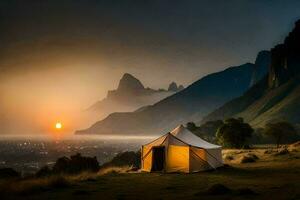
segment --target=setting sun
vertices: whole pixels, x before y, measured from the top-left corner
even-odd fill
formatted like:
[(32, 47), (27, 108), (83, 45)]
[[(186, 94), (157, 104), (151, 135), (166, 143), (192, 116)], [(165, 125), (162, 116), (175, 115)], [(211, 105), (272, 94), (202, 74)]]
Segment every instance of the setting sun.
[(56, 130), (57, 129), (61, 129), (62, 128), (62, 124), (59, 122), (58, 121), (55, 125)]

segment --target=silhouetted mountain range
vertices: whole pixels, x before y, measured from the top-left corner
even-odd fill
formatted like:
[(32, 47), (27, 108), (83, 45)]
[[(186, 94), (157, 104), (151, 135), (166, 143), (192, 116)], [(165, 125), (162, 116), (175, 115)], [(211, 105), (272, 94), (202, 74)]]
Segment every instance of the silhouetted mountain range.
[(125, 73), (119, 82), (117, 89), (115, 90), (108, 91), (106, 98), (97, 102), (88, 109), (88, 111), (96, 112), (96, 113), (99, 118), (104, 117), (111, 113), (116, 112), (126, 112), (133, 111), (141, 107), (153, 104), (158, 101), (181, 90), (183, 88), (178, 88), (176, 83), (173, 82), (169, 85), (173, 85), (172, 89), (166, 90), (162, 89), (156, 90), (149, 88), (145, 88), (141, 81), (129, 73)]
[(300, 19), (295, 23), (295, 27), (286, 38), (283, 44), (280, 44), (274, 47), (271, 51), (271, 63), (268, 75), (262, 80), (248, 91), (242, 96), (227, 103), (204, 118), (203, 121), (221, 119), (231, 117), (243, 117), (246, 121), (251, 123), (253, 126), (260, 127), (264, 126), (268, 122), (280, 121), (284, 120), (294, 123), (300, 123)]
[[(188, 122), (198, 120), (226, 102), (241, 95), (248, 89), (255, 79), (255, 81), (263, 76), (269, 63), (269, 53), (259, 53), (259, 57), (267, 57), (258, 59), (255, 64), (248, 63), (238, 66), (229, 68), (223, 71), (211, 74), (200, 79), (184, 89), (150, 106), (143, 107), (135, 112), (119, 113), (112, 113), (106, 118), (93, 124), (90, 128), (75, 132), (78, 134), (118, 134), (131, 135), (156, 134), (168, 131), (179, 124)], [(173, 84), (169, 87), (173, 89)]]

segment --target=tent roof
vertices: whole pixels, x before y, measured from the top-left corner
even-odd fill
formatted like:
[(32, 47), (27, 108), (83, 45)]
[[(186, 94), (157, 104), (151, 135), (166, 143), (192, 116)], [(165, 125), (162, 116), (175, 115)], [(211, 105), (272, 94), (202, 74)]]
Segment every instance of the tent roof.
[(222, 147), (214, 144), (212, 144), (202, 139), (191, 132), (186, 128), (182, 125), (180, 125), (177, 127), (172, 131), (169, 133), (172, 135), (186, 143), (193, 146), (202, 148), (207, 149), (211, 149), (220, 148)]

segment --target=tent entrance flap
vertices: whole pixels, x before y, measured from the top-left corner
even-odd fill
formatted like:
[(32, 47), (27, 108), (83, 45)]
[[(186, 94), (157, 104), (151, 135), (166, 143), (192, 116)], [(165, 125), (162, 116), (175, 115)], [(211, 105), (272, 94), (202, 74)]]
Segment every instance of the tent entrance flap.
[(152, 164), (151, 171), (160, 171), (164, 170), (165, 158), (165, 147), (163, 146), (159, 147), (153, 147), (152, 150)]

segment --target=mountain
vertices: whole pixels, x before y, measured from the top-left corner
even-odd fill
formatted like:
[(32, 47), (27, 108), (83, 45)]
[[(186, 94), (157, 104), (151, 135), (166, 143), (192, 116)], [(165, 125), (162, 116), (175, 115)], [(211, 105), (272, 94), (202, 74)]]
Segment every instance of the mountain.
[(111, 113), (116, 112), (126, 112), (133, 111), (141, 107), (152, 104), (166, 97), (179, 91), (177, 84), (173, 82), (177, 87), (173, 90), (169, 90), (167, 91), (162, 89), (156, 90), (149, 88), (145, 88), (141, 81), (129, 73), (125, 73), (119, 82), (117, 89), (115, 90), (108, 91), (106, 98), (97, 102), (91, 106), (88, 110), (96, 114), (98, 118), (104, 117)]
[(259, 81), (268, 73), (268, 69), (271, 62), (271, 52), (269, 51), (262, 51), (258, 53), (255, 63), (254, 71), (253, 72), (251, 81), (250, 86), (251, 87), (257, 83)]
[(285, 120), (294, 123), (300, 123), (300, 19), (295, 24), (295, 28), (289, 34), (284, 41), (284, 43), (278, 45), (271, 49), (271, 62), (267, 76), (251, 88), (243, 95), (225, 104), (205, 117), (202, 122), (213, 120), (222, 119), (230, 117), (243, 117), (248, 122), (255, 127), (263, 127), (267, 122)]
[(180, 124), (199, 119), (226, 102), (244, 93), (250, 86), (254, 71), (261, 67), (266, 67), (269, 65), (256, 67), (256, 64), (247, 63), (242, 65), (234, 67), (231, 67), (223, 71), (211, 74), (202, 78), (179, 92), (164, 99), (153, 105), (142, 108), (134, 112), (118, 113), (112, 113), (106, 118), (93, 124), (90, 128), (75, 132), (78, 134), (113, 134), (136, 135), (155, 134), (168, 131), (169, 130)]
[(174, 82), (173, 82), (169, 85), (168, 90), (169, 91), (171, 91), (176, 92), (184, 89), (184, 86), (182, 85), (176, 86), (178, 85)]
[(142, 83), (136, 78), (130, 74), (129, 73), (125, 73), (119, 82), (119, 83), (118, 87), (116, 91), (119, 92), (141, 92), (145, 90), (145, 89)]

